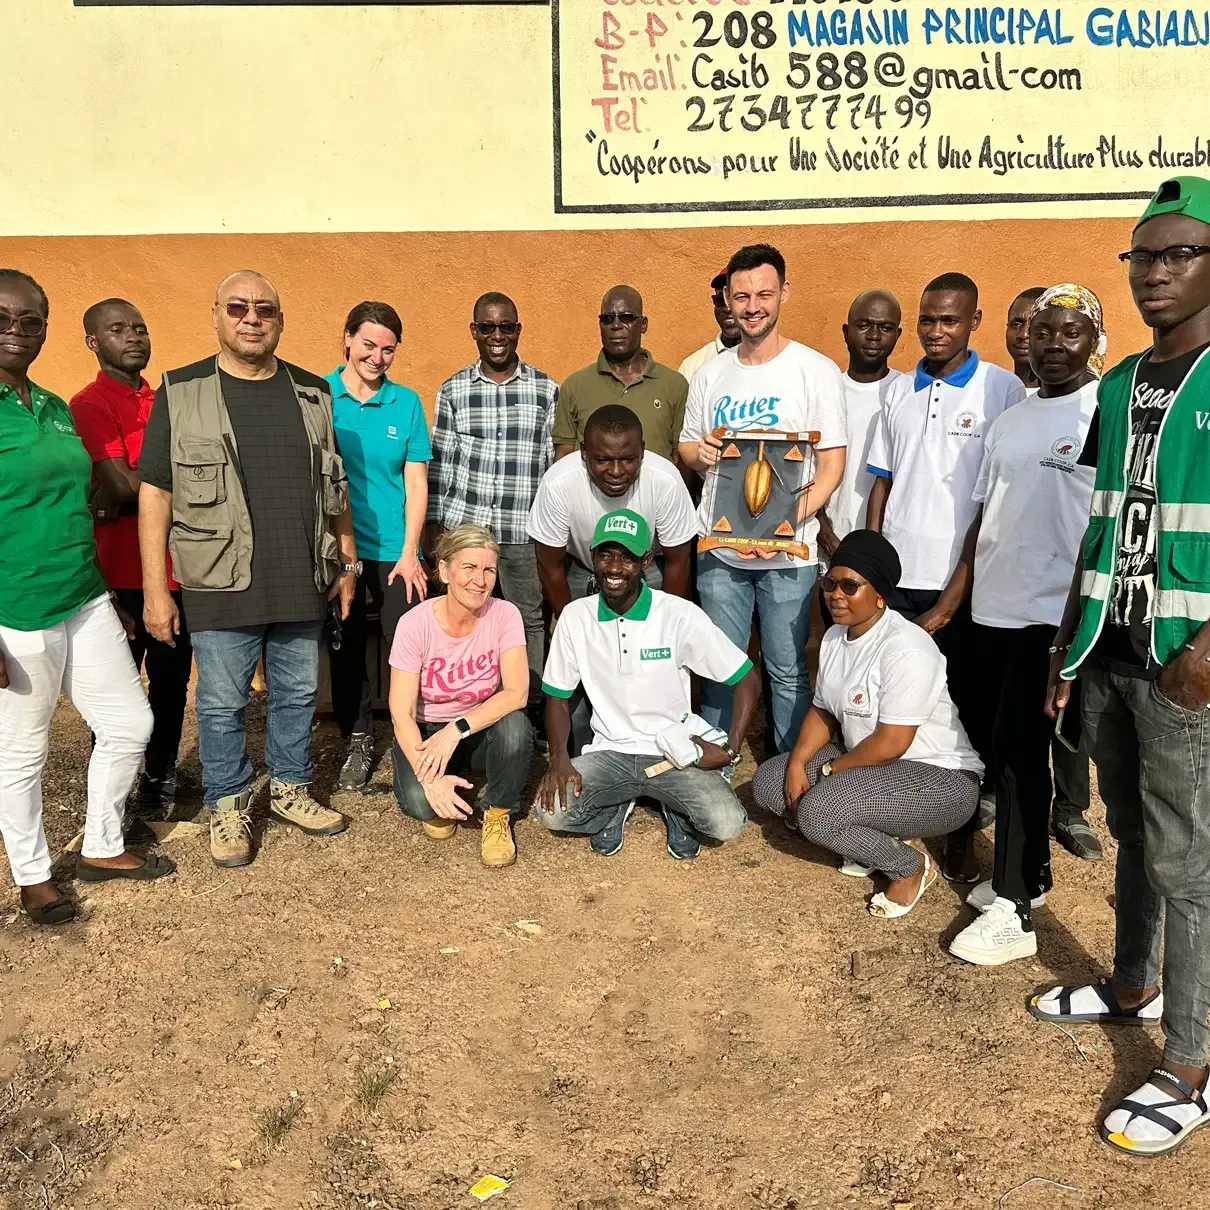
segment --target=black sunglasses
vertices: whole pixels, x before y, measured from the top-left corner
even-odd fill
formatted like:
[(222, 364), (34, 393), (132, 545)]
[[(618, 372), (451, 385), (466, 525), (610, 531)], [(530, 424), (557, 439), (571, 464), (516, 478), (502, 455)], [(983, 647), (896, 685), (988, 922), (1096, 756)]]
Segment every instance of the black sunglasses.
[(838, 587), (847, 597), (852, 597), (858, 594), (864, 587), (868, 586), (869, 582), (847, 577), (838, 579), (829, 574), (819, 578), (819, 583), (823, 592), (827, 594), (834, 593)]
[(18, 332), (22, 335), (33, 337), (41, 335), (46, 331), (48, 321), (43, 317), (35, 314), (25, 313), (18, 316), (0, 309), (0, 334), (7, 333), (15, 325)]
[(252, 310), (260, 320), (273, 320), (279, 315), (280, 309), (277, 304), (270, 302), (257, 302), (253, 304), (240, 300), (232, 300), (225, 303), (225, 311), (230, 318), (241, 319), (247, 316)]
[(602, 326), (610, 326), (615, 323), (620, 323), (624, 325), (629, 325), (637, 322), (642, 319), (642, 316), (629, 312), (614, 312), (616, 313), (601, 314), (598, 316), (599, 322)]
[(519, 331), (521, 326), (519, 322), (476, 322), (475, 326), (479, 335), (486, 337), (497, 331), (506, 336), (513, 336)]

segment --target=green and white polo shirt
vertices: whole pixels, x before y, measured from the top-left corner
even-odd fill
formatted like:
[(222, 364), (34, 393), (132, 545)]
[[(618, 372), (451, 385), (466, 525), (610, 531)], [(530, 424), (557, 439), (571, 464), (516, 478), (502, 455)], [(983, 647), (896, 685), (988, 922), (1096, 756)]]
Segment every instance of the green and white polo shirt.
[(645, 583), (635, 604), (623, 615), (614, 614), (600, 594), (571, 602), (561, 614), (544, 671), (543, 690), (549, 695), (569, 699), (581, 683), (592, 706), (593, 741), (584, 749), (659, 755), (654, 736), (691, 712), (689, 671), (716, 682), (734, 685), (752, 668), (750, 660), (696, 605), (677, 596), (651, 590)]

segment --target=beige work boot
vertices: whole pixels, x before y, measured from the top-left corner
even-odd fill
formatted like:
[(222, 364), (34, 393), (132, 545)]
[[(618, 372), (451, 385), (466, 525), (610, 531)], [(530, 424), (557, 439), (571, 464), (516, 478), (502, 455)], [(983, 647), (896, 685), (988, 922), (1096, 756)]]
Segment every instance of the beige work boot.
[(438, 817), (432, 820), (421, 821), (424, 832), (428, 837), (440, 840), (449, 839), (455, 834), (457, 827), (457, 821)]
[(251, 797), (250, 789), (238, 795), (225, 796), (219, 799), (212, 809), (210, 819), (210, 845), (212, 858), (215, 864), (221, 867), (236, 867), (248, 864), (252, 859), (252, 852), (248, 809)]
[(484, 811), (482, 827), (481, 850), (481, 861), (487, 867), (501, 867), (513, 864), (516, 859), (516, 848), (511, 832), (511, 816), (508, 808), (490, 807)]
[(310, 835), (327, 836), (343, 832), (347, 826), (347, 819), (338, 812), (323, 806), (311, 796), (308, 784), (290, 784), (271, 779), (270, 813), (276, 818), (292, 825)]

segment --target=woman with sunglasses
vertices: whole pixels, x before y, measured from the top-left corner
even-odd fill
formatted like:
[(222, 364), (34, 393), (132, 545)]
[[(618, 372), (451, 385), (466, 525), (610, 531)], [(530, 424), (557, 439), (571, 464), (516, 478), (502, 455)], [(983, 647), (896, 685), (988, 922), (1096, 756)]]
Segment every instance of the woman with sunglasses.
[(754, 778), (756, 803), (784, 819), (807, 839), (846, 858), (842, 872), (862, 876), (878, 869), (890, 880), (886, 890), (873, 895), (868, 911), (882, 920), (907, 915), (938, 876), (932, 859), (898, 838), (943, 836), (966, 822), (976, 809), (983, 766), (965, 733), (947, 689), (945, 659), (925, 631), (885, 605), (901, 574), (899, 555), (881, 533), (857, 529), (842, 539), (820, 584), (835, 623), (823, 637), (814, 699), (791, 752), (762, 763)]
[(333, 632), (328, 634), (333, 712), (349, 749), (338, 779), (341, 790), (359, 790), (368, 783), (374, 763), (373, 695), (366, 665), (367, 599), (376, 611), (389, 653), (397, 624), (405, 612), (425, 598), (428, 580), (421, 563), (420, 548), (428, 501), (427, 472), (432, 454), (425, 415), (418, 393), (387, 377), (402, 338), (402, 323), (393, 306), (368, 300), (352, 308), (344, 324), (344, 363), (327, 375), (332, 391), (334, 431), (347, 476), (356, 547), (362, 564), (349, 614), (342, 624), (338, 643)]
[[(1030, 365), (1040, 384), (1038, 391), (997, 418), (988, 431), (974, 497), (980, 504), (956, 567), (936, 607), (942, 624), (969, 597), (979, 652), (984, 707), (970, 722), (981, 751), (991, 751), (997, 770), (994, 877), (972, 888), (966, 902), (981, 914), (952, 940), (950, 952), (978, 965), (999, 965), (1038, 952), (1031, 911), (1043, 905), (1052, 883), (1049, 831), (1052, 798), (1051, 749), (1054, 727), (1037, 705), (1045, 700), (1051, 658), (1092, 501), (1095, 467), (1080, 465), (1080, 454), (1096, 411), (1099, 379), (1107, 346), (1101, 305), (1092, 290), (1068, 282), (1048, 288), (1035, 300), (1028, 319)], [(1078, 814), (1074, 820), (1055, 819), (1056, 827), (1090, 829)]]
[(6, 581), (0, 599), (0, 832), (24, 910), (35, 923), (53, 925), (72, 920), (76, 908), (52, 883), (51, 860), (42, 823), (42, 773), (48, 753), (50, 723), (61, 691), (66, 693), (94, 733), (95, 743), (89, 763), (85, 828), (75, 877), (85, 881), (160, 878), (176, 868), (168, 859), (126, 851), (123, 835), (124, 807), (152, 729), (152, 715), (120, 621), (97, 564), (88, 495), (92, 473), (91, 459), (77, 436), (70, 411), (61, 399), (30, 381), (28, 371), (47, 339), (47, 296), (32, 278), (13, 269), (0, 269), (0, 510), (15, 522), (6, 527), (1, 546)]

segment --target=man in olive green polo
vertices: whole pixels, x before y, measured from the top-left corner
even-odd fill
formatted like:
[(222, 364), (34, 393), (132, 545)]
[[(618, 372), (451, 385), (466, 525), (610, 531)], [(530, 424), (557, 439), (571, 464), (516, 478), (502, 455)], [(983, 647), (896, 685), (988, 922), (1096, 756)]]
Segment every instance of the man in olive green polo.
[(621, 403), (637, 415), (642, 423), (646, 451), (674, 460), (689, 386), (680, 373), (655, 361), (641, 343), (649, 325), (638, 290), (622, 284), (605, 293), (599, 316), (602, 349), (596, 363), (571, 374), (561, 386), (553, 433), (557, 459), (581, 446), (586, 421), (595, 409), (610, 403)]

